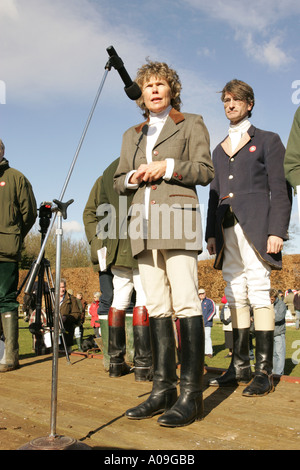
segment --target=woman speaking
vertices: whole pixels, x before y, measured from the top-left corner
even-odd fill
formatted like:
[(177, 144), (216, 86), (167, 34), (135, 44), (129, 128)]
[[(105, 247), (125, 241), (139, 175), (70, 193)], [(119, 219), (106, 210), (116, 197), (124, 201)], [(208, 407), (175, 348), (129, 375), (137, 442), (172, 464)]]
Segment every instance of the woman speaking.
[[(203, 417), (202, 381), (204, 362), (204, 329), (200, 301), (198, 295), (197, 257), (202, 250), (202, 235), (200, 209), (195, 185), (207, 186), (215, 176), (210, 154), (209, 135), (201, 116), (180, 112), (180, 100), (181, 84), (177, 73), (164, 63), (149, 61), (138, 70), (136, 81), (143, 93), (137, 102), (147, 121), (128, 130), (124, 133), (119, 165), (114, 176), (114, 187), (120, 195), (135, 192), (129, 214), (130, 218), (129, 229), (133, 256), (137, 258), (141, 278), (146, 296), (149, 316), (154, 372), (152, 392), (147, 400), (126, 412), (127, 417), (133, 419), (144, 419), (163, 413), (158, 420), (159, 425), (173, 427), (187, 425)], [(180, 396), (177, 397), (177, 383), (173, 316), (179, 318), (181, 337), (181, 359)]]

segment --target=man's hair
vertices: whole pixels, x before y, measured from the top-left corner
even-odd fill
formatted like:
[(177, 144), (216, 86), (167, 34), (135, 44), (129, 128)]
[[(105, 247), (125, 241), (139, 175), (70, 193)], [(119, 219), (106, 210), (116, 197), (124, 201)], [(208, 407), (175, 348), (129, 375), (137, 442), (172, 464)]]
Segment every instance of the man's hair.
[(233, 97), (239, 100), (245, 101), (249, 104), (252, 104), (252, 109), (248, 113), (248, 117), (251, 117), (252, 111), (255, 103), (255, 99), (253, 90), (251, 86), (246, 83), (238, 79), (234, 79), (226, 83), (221, 93), (221, 100), (224, 101), (225, 95), (226, 93), (230, 93)]
[[(182, 86), (178, 75), (176, 71), (169, 67), (166, 63), (162, 62), (154, 62), (147, 59), (147, 63), (142, 66), (138, 69), (137, 74), (135, 81), (139, 86), (142, 90), (144, 83), (148, 81), (152, 77), (156, 77), (167, 81), (171, 89), (171, 106), (178, 111), (180, 111), (181, 103), (180, 93)], [(136, 101), (138, 106), (142, 109), (144, 118), (149, 118), (149, 111), (146, 107), (142, 96)]]

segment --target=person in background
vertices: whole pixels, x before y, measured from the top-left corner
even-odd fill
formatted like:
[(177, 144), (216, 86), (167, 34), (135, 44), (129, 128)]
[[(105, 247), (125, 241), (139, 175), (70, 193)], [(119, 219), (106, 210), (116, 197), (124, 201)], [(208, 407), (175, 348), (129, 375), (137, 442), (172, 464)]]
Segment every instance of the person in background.
[(299, 329), (300, 317), (300, 289), (296, 290), (294, 297), (294, 305), (296, 320), (296, 329)]
[[(99, 187), (100, 193), (97, 197), (92, 189), (94, 196), (89, 198), (89, 212), (88, 219), (86, 208), (84, 214), (84, 219), (87, 223), (88, 233), (94, 227), (97, 239), (101, 241), (102, 247), (107, 249), (105, 258), (106, 270), (102, 272), (110, 271), (112, 275), (113, 291), (113, 297), (108, 312), (109, 333), (108, 338), (108, 353), (110, 357), (109, 372), (109, 377), (118, 377), (132, 371), (131, 367), (125, 362), (126, 346), (126, 334), (125, 325), (126, 313), (132, 305), (132, 299), (135, 300), (133, 311), (134, 363), (135, 381), (146, 381), (152, 379), (152, 359), (150, 343), (148, 310), (145, 304), (146, 300), (139, 273), (137, 262), (132, 255), (127, 225), (127, 215), (132, 196), (119, 197), (113, 187), (113, 177), (120, 159), (116, 159), (104, 170)], [(92, 200), (99, 202), (98, 206), (91, 209)]]
[(213, 318), (216, 312), (215, 304), (212, 299), (206, 297), (205, 289), (201, 288), (198, 291), (198, 292), (201, 303), (202, 314), (204, 319), (205, 339), (205, 355), (212, 359), (213, 355), (213, 347), (211, 337), (211, 330), (213, 326)]
[(229, 351), (226, 357), (231, 357), (232, 355), (233, 344), (232, 331), (232, 327), (231, 314), (226, 297), (227, 296), (223, 296), (221, 300), (221, 302), (223, 305), (221, 309), (220, 315), (220, 319), (223, 324), (223, 329), (225, 337), (225, 346)]
[(93, 296), (93, 301), (90, 306), (89, 309), (89, 313), (91, 317), (91, 323), (90, 321), (91, 326), (94, 330), (94, 334), (97, 339), (101, 336), (101, 331), (99, 319), (98, 310), (99, 306), (100, 292), (95, 292)]
[[(282, 254), (283, 242), (288, 239), (288, 231), (291, 209), (291, 191), (284, 174), (283, 164), (285, 149), (278, 134), (256, 128), (249, 122), (255, 102), (253, 89), (245, 82), (234, 79), (227, 83), (223, 89), (221, 95), (226, 117), (230, 122), (228, 135), (216, 148), (213, 153), (213, 161), (215, 169), (215, 177), (210, 186), (206, 233), (207, 248), (210, 255), (216, 254), (214, 267), (221, 270), (226, 284), (225, 293), (231, 311), (233, 331), (233, 355), (229, 369), (224, 375), (209, 382), (213, 386), (230, 386), (240, 384), (248, 384), (242, 393), (245, 397), (262, 396), (274, 390), (272, 375), (272, 367), (274, 336), (274, 311), (269, 297), (271, 269), (282, 269)], [(253, 309), (256, 344), (256, 356), (255, 371), (253, 380), (249, 355), (250, 307)]]
[(63, 324), (64, 330), (63, 334), (64, 334), (66, 345), (69, 353), (71, 351), (74, 341), (74, 337), (75, 327), (79, 326), (80, 322), (81, 314), (81, 309), (75, 296), (67, 292), (66, 285), (66, 279), (62, 278), (60, 282), (60, 312)]
[(74, 331), (76, 341), (78, 348), (79, 351), (82, 351), (82, 345), (83, 333), (84, 329), (83, 325), (85, 321), (85, 314), (87, 303), (84, 299), (83, 297), (83, 293), (79, 291), (76, 295), (76, 298), (79, 306), (81, 310), (80, 323), (80, 324), (75, 327), (75, 333)]
[(284, 167), (285, 175), (287, 180), (294, 189), (295, 196), (297, 193), (298, 202), (298, 206), (299, 220), (300, 222), (300, 106), (295, 113), (286, 149), (284, 160)]
[(5, 148), (4, 143), (0, 139), (0, 211), (1, 223), (0, 250), (0, 315), (3, 333), (5, 340), (5, 346), (4, 353), (0, 362), (0, 372), (7, 372), (19, 368), (18, 315), (19, 304), (17, 300), (17, 295), (19, 275), (18, 263), (21, 258), (21, 252), (22, 244), (27, 234), (34, 224), (37, 214), (37, 207), (35, 198), (31, 184), (25, 176), (19, 171), (10, 167), (9, 162), (4, 156), (5, 152)]
[(286, 305), (287, 309), (292, 316), (296, 315), (295, 314), (294, 303), (294, 293), (292, 289), (288, 289), (285, 293), (284, 302)]
[(278, 293), (276, 289), (270, 289), (270, 299), (275, 311), (275, 319), (274, 340), (273, 363), (273, 374), (280, 375), (284, 374), (285, 361), (286, 351), (286, 340), (285, 336), (286, 330), (285, 318), (287, 309), (285, 303), (279, 298)]
[(102, 178), (102, 174), (95, 182), (90, 192), (83, 214), (83, 221), (87, 240), (90, 246), (90, 252), (93, 269), (99, 276), (99, 285), (101, 294), (99, 299), (98, 314), (101, 315), (107, 315), (111, 306), (113, 298), (113, 275), (111, 272), (110, 268), (101, 271), (100, 269), (98, 256), (97, 252), (103, 247), (103, 241), (97, 234), (97, 228), (99, 221), (99, 217), (97, 213), (97, 210), (100, 205), (100, 197)]

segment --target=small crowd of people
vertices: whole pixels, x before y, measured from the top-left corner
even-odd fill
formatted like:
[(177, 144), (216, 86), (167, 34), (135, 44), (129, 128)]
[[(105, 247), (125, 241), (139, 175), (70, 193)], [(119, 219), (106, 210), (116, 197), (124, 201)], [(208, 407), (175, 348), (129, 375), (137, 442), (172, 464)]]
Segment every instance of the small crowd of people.
[[(99, 273), (100, 296), (98, 313), (108, 315), (108, 351), (110, 358), (109, 377), (119, 377), (131, 371), (124, 359), (126, 347), (125, 318), (127, 309), (132, 308), (135, 353), (134, 362), (135, 380), (152, 380), (152, 392), (146, 400), (127, 410), (125, 414), (129, 419), (139, 420), (159, 415), (158, 424), (169, 427), (185, 426), (204, 417), (202, 386), (205, 350), (211, 355), (210, 334), (214, 307), (203, 291), (198, 292), (198, 255), (204, 250), (200, 206), (196, 186), (210, 186), (204, 238), (210, 255), (215, 255), (214, 268), (222, 271), (232, 327), (232, 356), (230, 366), (224, 375), (211, 379), (208, 385), (220, 387), (243, 385), (242, 395), (246, 397), (263, 396), (273, 391), (273, 362), (276, 296), (272, 293), (273, 305), (270, 298), (270, 275), (272, 270), (282, 270), (282, 247), (288, 236), (293, 187), (296, 195), (300, 185), (300, 107), (296, 112), (286, 150), (277, 133), (260, 129), (254, 126), (251, 118), (255, 102), (252, 86), (236, 78), (225, 84), (220, 95), (229, 124), (228, 135), (210, 153), (210, 136), (202, 116), (181, 111), (181, 82), (176, 71), (163, 62), (148, 61), (137, 71), (136, 82), (142, 94), (136, 101), (143, 114), (144, 122), (124, 132), (120, 154), (95, 182), (84, 210), (83, 219), (95, 271)], [(0, 194), (2, 233), (0, 239), (0, 310), (6, 345), (5, 356), (0, 363), (0, 372), (18, 367), (17, 306), (18, 263), (21, 244), (36, 219), (36, 204), (31, 184), (20, 172), (11, 168), (4, 155), (4, 144), (0, 140)], [(71, 331), (79, 320), (82, 310), (66, 292), (66, 286), (61, 284), (62, 312), (65, 329)], [(255, 331), (256, 369), (252, 375), (249, 353), (251, 314)], [(180, 336), (180, 382), (178, 395), (173, 317)], [(98, 255), (102, 261), (100, 270)]]

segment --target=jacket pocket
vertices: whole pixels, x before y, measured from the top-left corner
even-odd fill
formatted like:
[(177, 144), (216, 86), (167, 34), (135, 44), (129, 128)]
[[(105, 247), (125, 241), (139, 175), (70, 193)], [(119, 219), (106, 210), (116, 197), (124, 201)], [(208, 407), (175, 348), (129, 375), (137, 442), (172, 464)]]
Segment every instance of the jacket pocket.
[(21, 235), (19, 229), (13, 230), (10, 232), (4, 231), (0, 229), (0, 257), (2, 257), (15, 258), (18, 254), (20, 251), (22, 242), (21, 237)]

